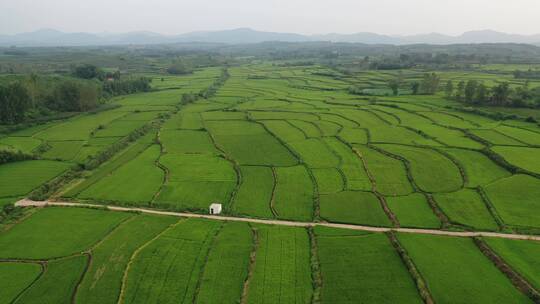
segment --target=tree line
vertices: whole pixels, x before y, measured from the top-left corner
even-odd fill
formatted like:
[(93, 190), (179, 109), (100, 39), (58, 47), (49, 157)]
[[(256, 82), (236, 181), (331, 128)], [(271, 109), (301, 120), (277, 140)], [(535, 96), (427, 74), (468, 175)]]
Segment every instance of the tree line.
[(16, 124), (24, 122), (25, 120), (48, 116), (60, 112), (83, 112), (92, 110), (103, 104), (110, 97), (140, 92), (146, 92), (151, 90), (151, 79), (144, 77), (135, 77), (123, 76), (118, 72), (104, 72), (100, 69), (91, 65), (82, 65), (73, 69), (72, 77), (42, 76), (31, 74), (21, 79), (0, 86), (0, 124)]
[(446, 84), (444, 91), (447, 98), (473, 105), (504, 106), (517, 107), (540, 107), (540, 88), (531, 89), (528, 82), (521, 86), (512, 88), (508, 82), (504, 82), (490, 88), (483, 83), (475, 80), (459, 81), (456, 86), (453, 81), (449, 80)]

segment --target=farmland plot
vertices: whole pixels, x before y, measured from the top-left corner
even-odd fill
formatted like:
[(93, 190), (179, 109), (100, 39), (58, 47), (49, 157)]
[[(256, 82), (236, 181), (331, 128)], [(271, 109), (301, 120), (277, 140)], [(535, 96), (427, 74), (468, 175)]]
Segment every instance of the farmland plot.
[(382, 194), (391, 196), (404, 195), (411, 193), (413, 189), (408, 179), (405, 166), (401, 161), (383, 154), (375, 150), (365, 146), (355, 145), (353, 149), (359, 153), (359, 154), (365, 162), (368, 169), (374, 179), (376, 190)]
[(498, 213), (506, 224), (517, 226), (521, 226), (540, 227), (540, 214), (539, 210), (540, 202), (538, 198), (540, 197), (540, 180), (530, 176), (524, 175), (514, 175), (511, 177), (502, 179), (485, 187), (486, 192)]
[(442, 225), (439, 220), (433, 212), (428, 203), (424, 195), (418, 193), (414, 193), (406, 196), (388, 197), (385, 198), (390, 209), (396, 216), (401, 226), (404, 227), (431, 228), (438, 228)]
[(80, 252), (87, 249), (105, 236), (124, 220), (128, 218), (133, 214), (78, 208), (46, 208), (35, 213), (9, 230), (0, 233), (0, 258), (12, 258), (43, 259), (66, 256)]
[(492, 150), (503, 157), (507, 161), (511, 164), (531, 172), (540, 174), (540, 158), (538, 157), (540, 154), (540, 148), (514, 147), (509, 147), (497, 146), (492, 148)]
[(459, 170), (453, 162), (436, 151), (430, 149), (398, 145), (377, 145), (379, 148), (402, 157), (408, 161), (411, 167), (411, 174), (417, 185), (423, 190), (427, 192), (448, 192), (457, 190), (462, 187), (463, 181)]
[(162, 183), (164, 176), (164, 172), (154, 164), (160, 155), (160, 147), (157, 145), (152, 145), (136, 157), (107, 176), (97, 182), (79, 194), (79, 198), (88, 199), (127, 202), (135, 202), (146, 203), (150, 202)]
[(293, 155), (275, 138), (271, 135), (260, 125), (255, 123), (240, 121), (223, 121), (218, 123), (214, 121), (210, 121), (205, 123), (218, 144), (228, 155), (242, 165), (263, 165), (290, 166), (296, 164), (297, 162)]
[(37, 303), (35, 304), (50, 303), (67, 304), (72, 303), (72, 296), (89, 260), (88, 256), (83, 255), (76, 256), (48, 262), (44, 274), (27, 290), (14, 303)]
[(243, 284), (247, 277), (251, 251), (253, 246), (253, 237), (251, 229), (248, 224), (231, 222), (225, 224), (216, 237), (208, 256), (200, 282), (200, 287), (195, 302), (200, 303), (239, 303), (243, 289)]
[(340, 164), (340, 160), (321, 140), (317, 139), (309, 139), (301, 141), (294, 142), (288, 143), (292, 148), (300, 157), (310, 168), (332, 168), (336, 167)]
[(462, 167), (467, 178), (466, 185), (468, 187), (475, 187), (488, 184), (496, 180), (510, 176), (510, 172), (499, 166), (487, 157), (479, 152), (462, 149), (444, 149), (443, 151), (447, 153), (452, 157), (455, 158)]
[(337, 222), (378, 226), (390, 226), (390, 222), (383, 210), (377, 197), (371, 193), (358, 191), (346, 191), (333, 194), (320, 195), (320, 209), (321, 217), (332, 222)]
[(247, 303), (259, 304), (268, 303), (311, 303), (312, 288), (310, 262), (309, 245), (309, 241), (307, 233), (305, 229), (275, 226), (257, 226), (258, 244), (253, 274), (248, 286)]
[(25, 161), (8, 163), (0, 166), (0, 185), (3, 185), (0, 189), (0, 197), (8, 197), (21, 196), (25, 195), (36, 188), (40, 185), (54, 178), (63, 172), (68, 168), (68, 164), (60, 162), (45, 160), (33, 160), (31, 161)]
[(197, 287), (211, 242), (221, 225), (217, 222), (190, 219), (182, 221), (150, 243), (135, 256), (129, 269), (125, 288), (125, 293), (121, 301), (125, 303), (190, 303), (194, 301)]
[(434, 236), (410, 234), (400, 234), (398, 237), (427, 283), (429, 289), (434, 299), (438, 303), (529, 303), (528, 298), (514, 287), (504, 274), (497, 269), (490, 260), (486, 258), (474, 244), (472, 240), (467, 238), (455, 238), (444, 236)]
[(116, 303), (119, 295), (125, 269), (131, 257), (135, 251), (170, 225), (177, 221), (175, 218), (158, 216), (138, 215), (125, 222), (104, 239), (96, 248), (92, 250), (92, 261), (78, 289), (76, 299), (77, 303)]
[(42, 265), (30, 263), (2, 262), (0, 265), (0, 286), (3, 286), (0, 290), (0, 303), (10, 303), (21, 293), (36, 280), (42, 271)]
[(322, 303), (422, 303), (413, 281), (385, 234), (367, 234), (359, 236), (327, 236), (321, 235), (317, 236), (317, 244), (323, 281), (321, 295)]
[(483, 230), (495, 230), (498, 228), (497, 224), (487, 208), (481, 197), (476, 191), (468, 189), (464, 189), (457, 192), (449, 193), (435, 194), (434, 196), (437, 203), (445, 214), (450, 218), (450, 221), (463, 225)]
[(354, 152), (351, 148), (335, 138), (330, 137), (323, 140), (336, 154), (340, 160), (340, 168), (344, 175), (346, 180), (346, 188), (349, 190), (371, 190), (372, 186), (361, 160)]
[(240, 185), (233, 204), (233, 211), (239, 213), (259, 217), (265, 217), (269, 218), (273, 216), (270, 206), (274, 184), (274, 179), (272, 169), (268, 167), (244, 166), (241, 168), (242, 182)]
[(540, 243), (532, 241), (486, 238), (485, 240), (487, 243), (499, 256), (538, 290), (540, 287)]
[(217, 157), (209, 154), (167, 154), (160, 158), (160, 163), (164, 165), (170, 171), (167, 182), (156, 199), (158, 205), (170, 206), (182, 209), (205, 209), (211, 202), (220, 202), (227, 205), (229, 201), (231, 192), (234, 190), (236, 183), (236, 175), (231, 163), (221, 157)]
[(297, 166), (291, 167), (276, 168), (277, 182), (274, 200), (274, 207), (277, 212), (279, 218), (284, 219), (303, 220), (308, 221), (312, 219), (313, 213), (313, 184), (307, 171), (303, 166)]

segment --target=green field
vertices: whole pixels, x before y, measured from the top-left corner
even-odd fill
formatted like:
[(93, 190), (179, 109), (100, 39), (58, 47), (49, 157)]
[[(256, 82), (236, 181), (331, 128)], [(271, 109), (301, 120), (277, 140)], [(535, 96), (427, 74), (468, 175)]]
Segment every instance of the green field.
[(400, 241), (406, 249), (418, 268), (420, 272), (427, 282), (428, 286), (435, 301), (443, 303), (492, 303), (496, 302), (505, 303), (529, 303), (528, 299), (513, 287), (509, 280), (478, 250), (470, 239), (445, 237), (441, 236), (429, 236), (408, 234), (399, 235)]
[[(208, 54), (188, 75), (165, 75), (169, 63), (198, 56), (195, 50), (159, 56), (163, 50), (134, 49), (122, 62), (144, 57), (135, 67), (118, 71), (152, 78), (151, 91), (103, 98), (104, 107), (93, 112), (70, 113), (66, 117), (0, 129), (0, 143), (0, 303), (350, 303), (435, 303), (524, 303), (531, 302), (477, 246), (472, 238), (456, 233), (485, 231), (537, 235), (540, 228), (540, 126), (524, 116), (528, 109), (478, 107), (445, 98), (442, 90), (447, 80), (481, 80), (490, 88), (503, 81), (510, 81), (513, 89), (521, 84), (504, 65), (474, 66), (462, 71), (458, 66), (436, 72), (441, 76), (438, 93), (411, 95), (410, 82), (421, 81), (428, 68), (422, 65), (400, 70), (368, 69), (368, 59), (353, 57), (341, 62), (349, 46), (343, 45), (343, 50), (321, 61), (268, 60), (271, 56), (288, 57), (278, 49), (268, 48), (268, 57), (228, 56), (226, 72), (212, 60), (225, 56), (219, 52)], [(502, 239), (497, 237), (483, 239), (489, 247), (536, 289), (540, 290), (539, 242)], [(93, 204), (87, 208), (64, 207), (16, 208), (9, 205), (28, 196), (63, 202)], [(222, 203), (222, 218), (188, 218), (185, 213), (207, 215), (211, 203)], [(105, 210), (107, 206), (153, 209), (154, 214)], [(387, 82), (400, 78), (399, 96), (391, 96)], [(337, 224), (344, 229), (322, 227), (321, 223)], [(532, 90), (540, 81), (531, 81)], [(11, 77), (0, 75), (0, 82)]]

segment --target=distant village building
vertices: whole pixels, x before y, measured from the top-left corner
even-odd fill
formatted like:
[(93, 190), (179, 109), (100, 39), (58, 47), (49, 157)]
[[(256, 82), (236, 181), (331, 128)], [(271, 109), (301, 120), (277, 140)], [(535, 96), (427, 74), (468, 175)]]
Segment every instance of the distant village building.
[(218, 203), (212, 203), (209, 208), (209, 213), (212, 214), (220, 214), (222, 210), (222, 205)]

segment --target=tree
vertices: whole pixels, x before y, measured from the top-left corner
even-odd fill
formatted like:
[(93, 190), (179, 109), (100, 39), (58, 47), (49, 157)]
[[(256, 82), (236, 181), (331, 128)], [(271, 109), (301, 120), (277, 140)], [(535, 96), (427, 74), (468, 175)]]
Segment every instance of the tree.
[(488, 98), (488, 91), (486, 87), (483, 83), (479, 83), (476, 89), (476, 94), (474, 98), (477, 104), (484, 104), (487, 102)]
[(448, 80), (445, 87), (445, 94), (447, 98), (451, 98), (453, 96), (454, 90), (454, 86), (452, 80)]
[(393, 94), (393, 95), (397, 96), (399, 93), (399, 86), (400, 84), (398, 79), (393, 79), (388, 82), (388, 84), (390, 89), (392, 90)]
[(23, 121), (25, 117), (26, 112), (31, 108), (32, 104), (31, 98), (29, 93), (26, 87), (20, 82), (14, 82), (4, 87), (0, 86), (0, 122), (5, 123), (19, 123)]
[(464, 99), (466, 103), (473, 103), (477, 87), (477, 82), (474, 80), (470, 80), (468, 81), (467, 82), (464, 91)]
[(168, 68), (167, 71), (170, 74), (179, 75), (188, 74), (193, 72), (193, 70), (185, 64), (181, 62), (176, 62), (178, 63), (175, 63)]
[(100, 75), (101, 71), (95, 66), (90, 64), (86, 64), (84, 65), (76, 66), (73, 73), (76, 77), (84, 79), (91, 79), (96, 78)]
[(424, 94), (432, 95), (436, 93), (438, 89), (440, 81), (440, 80), (439, 76), (435, 73), (425, 73), (424, 76), (420, 86), (420, 91)]
[(508, 83), (504, 82), (505, 83), (502, 83), (497, 86), (493, 87), (491, 101), (493, 105), (500, 106), (505, 105), (508, 101), (511, 90)]
[(419, 91), (420, 85), (420, 83), (418, 82), (413, 82), (411, 85), (412, 94), (415, 95), (417, 95)]
[(460, 81), (458, 84), (457, 89), (455, 95), (456, 100), (460, 101), (464, 101), (463, 100), (465, 93), (465, 83), (464, 81)]

